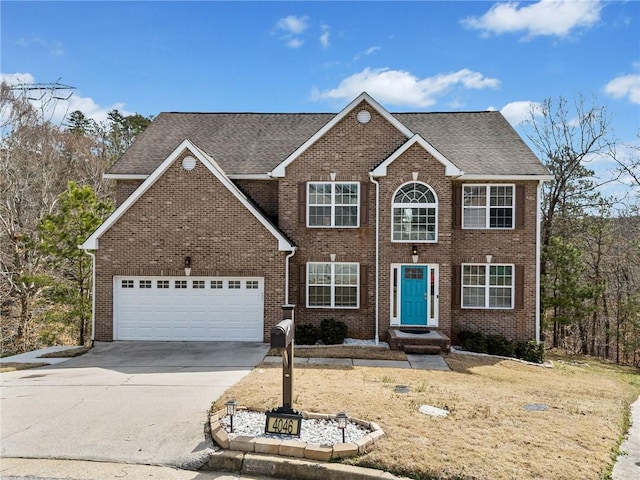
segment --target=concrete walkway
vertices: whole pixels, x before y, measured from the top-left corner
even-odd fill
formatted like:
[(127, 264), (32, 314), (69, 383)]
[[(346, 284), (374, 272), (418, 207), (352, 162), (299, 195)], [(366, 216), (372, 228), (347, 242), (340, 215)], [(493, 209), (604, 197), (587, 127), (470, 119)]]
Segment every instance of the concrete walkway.
[(631, 426), (624, 441), (620, 447), (620, 453), (614, 466), (612, 473), (612, 480), (628, 480), (640, 478), (640, 398), (631, 405)]
[[(310, 358), (302, 357), (294, 357), (294, 364), (325, 365), (334, 365), (350, 367), (356, 366), (371, 367), (397, 368), (402, 369), (419, 369), (430, 370), (449, 371), (450, 369), (443, 357), (439, 355), (426, 355), (406, 354), (407, 361), (391, 360), (375, 360), (340, 358), (330, 358), (314, 357)], [(266, 356), (263, 363), (282, 363), (282, 358), (279, 356)]]

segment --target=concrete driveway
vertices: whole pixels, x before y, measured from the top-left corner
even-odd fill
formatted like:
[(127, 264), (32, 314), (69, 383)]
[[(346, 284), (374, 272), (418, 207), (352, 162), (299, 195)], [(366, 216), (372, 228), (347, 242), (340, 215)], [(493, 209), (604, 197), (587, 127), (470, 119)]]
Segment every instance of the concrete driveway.
[(211, 402), (246, 375), (263, 359), (269, 348), (268, 344), (230, 342), (114, 342), (97, 344), (89, 353), (56, 365), (0, 374), (0, 457), (15, 457), (74, 459), (173, 466), (194, 469), (204, 463), (214, 446), (204, 430)]

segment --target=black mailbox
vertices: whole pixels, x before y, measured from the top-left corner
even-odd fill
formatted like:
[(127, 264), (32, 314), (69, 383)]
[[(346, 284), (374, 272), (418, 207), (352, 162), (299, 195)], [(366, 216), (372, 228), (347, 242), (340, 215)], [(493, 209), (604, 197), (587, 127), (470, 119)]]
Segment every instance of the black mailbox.
[(271, 348), (287, 348), (293, 340), (293, 321), (290, 319), (285, 319), (280, 322), (274, 327), (271, 330), (270, 338)]

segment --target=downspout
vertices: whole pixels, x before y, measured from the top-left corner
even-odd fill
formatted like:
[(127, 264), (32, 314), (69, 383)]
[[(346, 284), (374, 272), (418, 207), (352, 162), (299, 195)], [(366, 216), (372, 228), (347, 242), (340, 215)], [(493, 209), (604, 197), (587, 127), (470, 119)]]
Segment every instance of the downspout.
[(540, 344), (541, 322), (541, 311), (540, 307), (541, 285), (541, 243), (541, 214), (542, 216), (541, 207), (541, 196), (543, 180), (540, 180), (537, 187), (537, 193), (536, 238), (536, 299), (535, 308), (536, 324), (535, 339), (537, 344)]
[(83, 252), (88, 255), (92, 258), (92, 316), (91, 320), (92, 324), (91, 333), (91, 343), (93, 347), (95, 340), (95, 322), (96, 300), (96, 271), (95, 264), (96, 260), (95, 253), (85, 250)]
[(285, 300), (284, 304), (288, 306), (289, 304), (289, 261), (292, 256), (296, 254), (297, 247), (294, 246), (290, 254), (287, 255), (285, 261)]
[(373, 174), (369, 172), (370, 181), (376, 186), (376, 190), (375, 233), (375, 345), (379, 345), (379, 182), (374, 179)]

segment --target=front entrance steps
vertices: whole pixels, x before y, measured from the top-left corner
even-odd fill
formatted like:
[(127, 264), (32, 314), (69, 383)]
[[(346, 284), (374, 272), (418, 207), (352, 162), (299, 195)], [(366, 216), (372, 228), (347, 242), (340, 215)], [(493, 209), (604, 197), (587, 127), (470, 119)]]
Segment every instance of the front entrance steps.
[(390, 348), (394, 350), (402, 350), (407, 353), (418, 354), (429, 354), (436, 355), (442, 353), (449, 353), (451, 344), (450, 338), (437, 329), (426, 327), (413, 327), (393, 326), (388, 329)]

